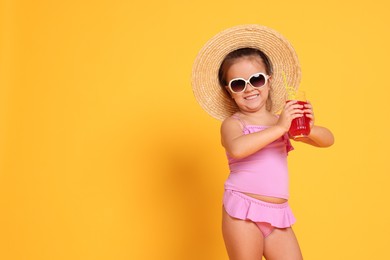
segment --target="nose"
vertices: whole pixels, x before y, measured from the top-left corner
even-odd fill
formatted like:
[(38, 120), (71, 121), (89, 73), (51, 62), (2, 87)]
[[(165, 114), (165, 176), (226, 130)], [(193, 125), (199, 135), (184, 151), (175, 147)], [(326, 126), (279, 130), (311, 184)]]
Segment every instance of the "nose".
[[(253, 87), (251, 83), (248, 81), (247, 80), (245, 88), (245, 92), (250, 92), (254, 90), (256, 88), (254, 87)], [(248, 87), (249, 86), (251, 87)]]

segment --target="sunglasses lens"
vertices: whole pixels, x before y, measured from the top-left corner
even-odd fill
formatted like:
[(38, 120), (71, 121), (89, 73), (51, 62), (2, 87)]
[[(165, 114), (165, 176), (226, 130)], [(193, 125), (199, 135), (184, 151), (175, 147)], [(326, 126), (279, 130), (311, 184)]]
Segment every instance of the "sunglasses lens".
[(232, 91), (235, 92), (241, 92), (245, 89), (246, 83), (244, 80), (240, 79), (236, 79), (236, 80), (231, 81), (230, 86)]
[(265, 76), (261, 74), (257, 74), (257, 75), (252, 76), (249, 81), (250, 82), (252, 86), (257, 87), (261, 87), (265, 85), (266, 81)]

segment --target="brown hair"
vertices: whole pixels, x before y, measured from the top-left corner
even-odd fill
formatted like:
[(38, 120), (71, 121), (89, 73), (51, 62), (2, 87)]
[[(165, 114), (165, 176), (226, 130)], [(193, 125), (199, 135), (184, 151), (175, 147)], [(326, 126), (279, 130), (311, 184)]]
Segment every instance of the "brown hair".
[(233, 51), (228, 54), (224, 59), (219, 69), (218, 76), (219, 81), (220, 85), (224, 88), (227, 84), (226, 79), (226, 73), (232, 64), (234, 64), (235, 60), (239, 58), (252, 56), (259, 57), (265, 65), (267, 75), (272, 75), (273, 71), (272, 65), (269, 59), (266, 54), (259, 50), (254, 48), (242, 48)]

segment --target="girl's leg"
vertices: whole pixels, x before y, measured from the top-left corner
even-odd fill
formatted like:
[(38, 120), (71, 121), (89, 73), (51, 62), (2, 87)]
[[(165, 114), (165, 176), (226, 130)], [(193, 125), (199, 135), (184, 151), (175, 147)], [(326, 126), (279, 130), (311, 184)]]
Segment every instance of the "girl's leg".
[(283, 229), (275, 228), (271, 234), (264, 240), (264, 255), (267, 260), (301, 260), (303, 259), (299, 245), (296, 237), (292, 229), (293, 228), (287, 228)]
[(255, 223), (248, 221), (236, 219), (228, 215), (224, 208), (223, 209), (222, 230), (226, 248), (230, 260), (258, 260), (262, 259), (263, 251), (263, 244), (264, 240), (263, 236), (261, 232)]

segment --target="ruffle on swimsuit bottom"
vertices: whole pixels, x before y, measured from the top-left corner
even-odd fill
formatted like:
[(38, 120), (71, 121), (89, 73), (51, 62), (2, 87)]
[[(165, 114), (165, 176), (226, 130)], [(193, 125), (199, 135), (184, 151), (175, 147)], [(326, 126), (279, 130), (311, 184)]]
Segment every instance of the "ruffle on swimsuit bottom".
[(229, 190), (225, 190), (223, 201), (225, 209), (229, 215), (235, 218), (246, 220), (250, 220), (254, 222), (265, 222), (269, 223), (273, 226), (279, 228), (284, 228), (289, 227), (294, 224), (296, 220), (289, 206), (288, 202), (280, 204), (269, 203), (255, 199), (240, 192)]

